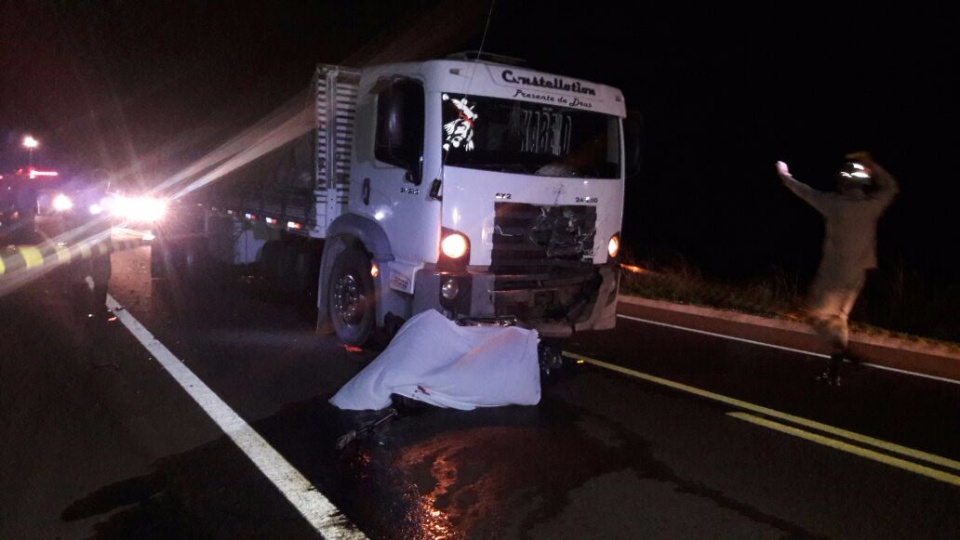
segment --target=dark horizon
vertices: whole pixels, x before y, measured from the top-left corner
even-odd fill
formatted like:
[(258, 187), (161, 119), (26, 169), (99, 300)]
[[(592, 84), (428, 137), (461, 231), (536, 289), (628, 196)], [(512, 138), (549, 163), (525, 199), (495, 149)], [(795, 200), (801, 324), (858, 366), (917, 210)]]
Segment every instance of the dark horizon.
[[(475, 49), (526, 59), (532, 68), (607, 84), (623, 89), (629, 109), (643, 117), (645, 147), (642, 174), (629, 180), (623, 230), (626, 247), (639, 258), (679, 257), (721, 279), (746, 280), (782, 269), (807, 277), (818, 262), (822, 227), (818, 214), (782, 187), (773, 167), (777, 159), (789, 163), (797, 178), (820, 189), (832, 189), (832, 176), (848, 151), (868, 150), (901, 181), (901, 194), (880, 223), (880, 266), (900, 266), (938, 284), (952, 285), (952, 271), (941, 261), (940, 248), (957, 244), (960, 228), (951, 223), (944, 157), (952, 156), (956, 53), (945, 5), (869, 11), (835, 2), (821, 7), (802, 3), (754, 8), (691, 4), (637, 6), (630, 15), (617, 2), (468, 2), (457, 4), (420, 0), (397, 6), (390, 2), (312, 2), (181, 2), (159, 5), (130, 2), (7, 2), (0, 12), (2, 87), (0, 94), (0, 165), (8, 170), (26, 157), (18, 140), (27, 132), (42, 140), (33, 158), (38, 165), (134, 171), (148, 184), (204, 154), (227, 136), (256, 121), (307, 86), (314, 64), (409, 56), (416, 59)], [(414, 38), (390, 26), (405, 17)], [(373, 50), (393, 37), (406, 45)]]

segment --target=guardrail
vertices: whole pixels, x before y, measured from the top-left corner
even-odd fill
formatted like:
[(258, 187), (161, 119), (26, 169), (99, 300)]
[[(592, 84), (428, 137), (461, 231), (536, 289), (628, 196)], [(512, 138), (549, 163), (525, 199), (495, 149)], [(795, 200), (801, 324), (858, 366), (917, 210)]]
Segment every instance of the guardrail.
[(141, 246), (151, 243), (140, 238), (124, 239), (107, 238), (99, 241), (85, 242), (69, 246), (58, 243), (48, 242), (37, 245), (13, 245), (0, 248), (0, 278), (32, 270), (51, 267), (91, 258)]

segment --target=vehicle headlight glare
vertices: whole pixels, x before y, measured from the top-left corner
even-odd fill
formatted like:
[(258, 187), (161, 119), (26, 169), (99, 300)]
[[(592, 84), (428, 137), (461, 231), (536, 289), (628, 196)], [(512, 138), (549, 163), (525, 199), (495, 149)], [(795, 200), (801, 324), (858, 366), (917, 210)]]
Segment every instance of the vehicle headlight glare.
[(118, 196), (110, 199), (110, 209), (112, 214), (116, 217), (132, 222), (137, 222), (148, 223), (158, 221), (162, 219), (166, 213), (167, 209), (167, 201), (151, 197), (126, 197)]
[(61, 193), (56, 195), (53, 199), (51, 204), (54, 211), (61, 212), (65, 212), (71, 210), (74, 205), (73, 201), (66, 195)]

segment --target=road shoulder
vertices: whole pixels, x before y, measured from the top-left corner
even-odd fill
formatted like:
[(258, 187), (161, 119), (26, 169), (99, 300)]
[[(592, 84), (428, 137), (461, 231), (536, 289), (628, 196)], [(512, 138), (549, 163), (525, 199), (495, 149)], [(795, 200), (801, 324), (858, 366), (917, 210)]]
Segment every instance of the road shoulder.
[[(808, 326), (801, 321), (782, 318), (769, 318), (737, 312), (687, 304), (680, 304), (625, 295), (620, 295), (619, 300), (619, 310), (621, 314), (694, 329), (702, 331), (728, 335), (778, 346), (809, 351), (813, 354), (825, 355), (829, 352)], [(882, 366), (960, 382), (960, 348), (922, 339), (870, 334), (851, 330), (851, 351), (866, 362)]]

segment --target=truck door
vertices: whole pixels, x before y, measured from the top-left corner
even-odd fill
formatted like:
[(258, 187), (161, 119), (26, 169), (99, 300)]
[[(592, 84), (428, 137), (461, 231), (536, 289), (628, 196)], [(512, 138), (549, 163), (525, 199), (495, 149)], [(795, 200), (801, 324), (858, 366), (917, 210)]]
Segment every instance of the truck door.
[(399, 264), (416, 266), (423, 262), (436, 260), (439, 231), (439, 203), (429, 197), (429, 186), (423, 177), (424, 148), (425, 96), (422, 82), (409, 78), (394, 78), (381, 84), (375, 98), (376, 104), (374, 146), (374, 160), (358, 163), (358, 177), (361, 181), (359, 203), (363, 213), (375, 219), (387, 234), (395, 258)]

